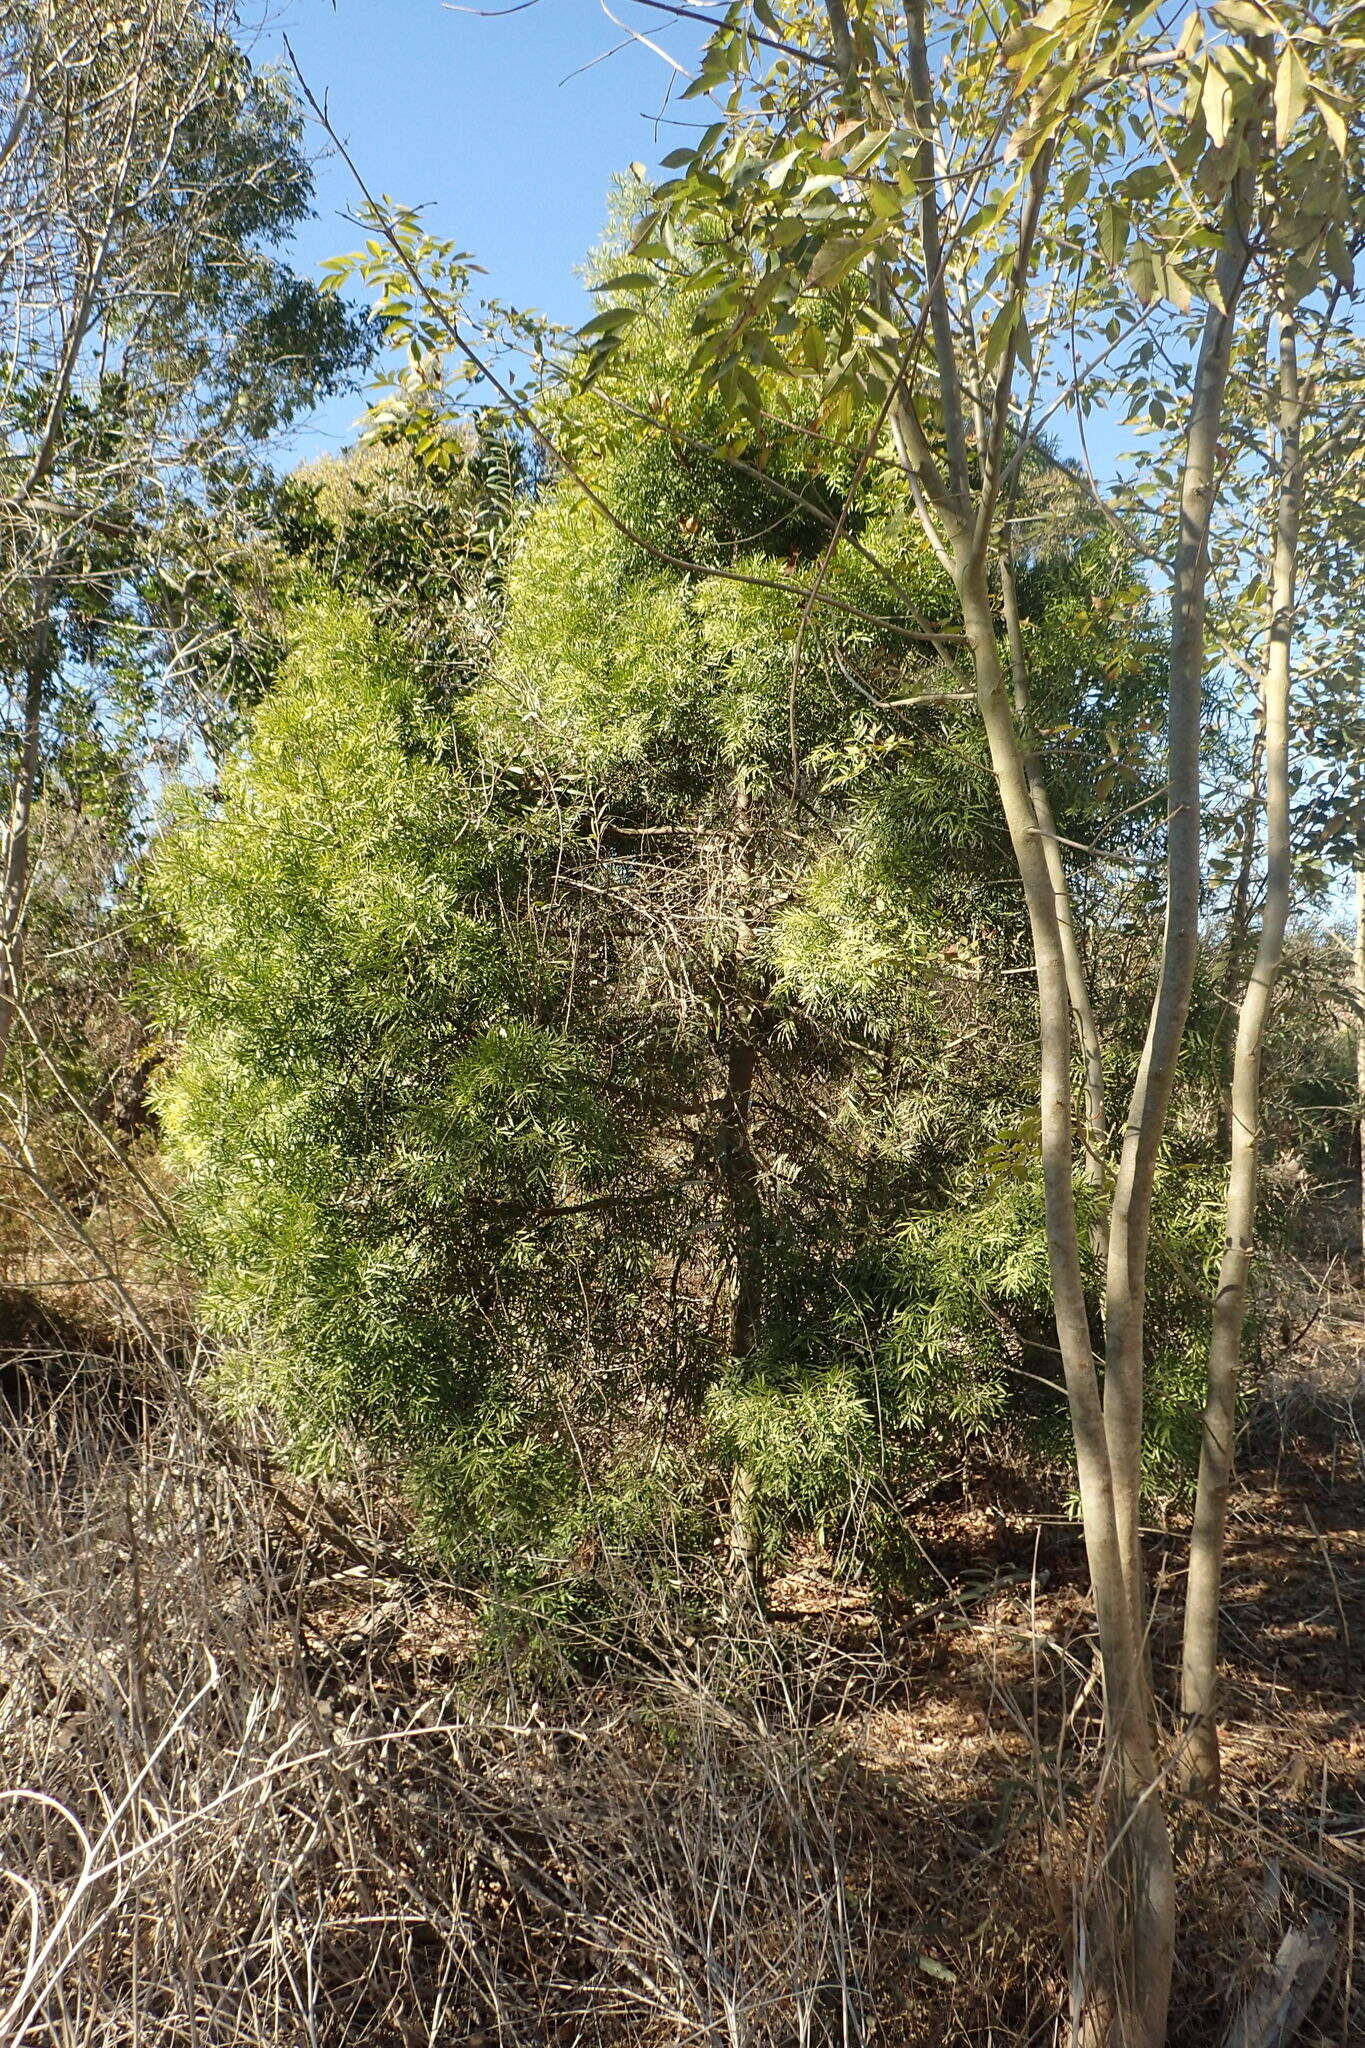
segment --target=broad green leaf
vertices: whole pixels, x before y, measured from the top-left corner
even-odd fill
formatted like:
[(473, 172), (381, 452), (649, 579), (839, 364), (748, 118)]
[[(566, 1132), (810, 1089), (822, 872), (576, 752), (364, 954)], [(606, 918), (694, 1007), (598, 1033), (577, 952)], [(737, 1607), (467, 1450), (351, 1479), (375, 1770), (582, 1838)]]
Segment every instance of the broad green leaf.
[(1088, 194), (1091, 172), (1089, 165), (1082, 165), (1070, 172), (1064, 182), (1061, 195), (1063, 208), (1068, 211)]
[(1002, 358), (1019, 317), (1018, 305), (1012, 301), (1002, 306), (993, 319), (987, 336), (982, 358), (984, 371), (991, 372)]
[(1177, 58), (1188, 58), (1203, 40), (1203, 22), (1196, 8), (1187, 16), (1175, 47)]
[(845, 161), (845, 169), (850, 174), (856, 174), (882, 154), (887, 144), (896, 131), (890, 129), (874, 131), (865, 136), (850, 152)]
[(1105, 205), (1099, 224), (1099, 247), (1104, 260), (1112, 269), (1121, 261), (1129, 239), (1130, 225), (1126, 212), (1111, 201)]
[(1324, 247), (1324, 254), (1328, 265), (1334, 277), (1348, 293), (1353, 291), (1355, 282), (1354, 262), (1339, 225), (1332, 223), (1327, 230)]
[(1145, 244), (1139, 242), (1128, 262), (1128, 274), (1134, 292), (1143, 305), (1151, 305), (1160, 294), (1156, 260), (1153, 250)]
[(824, 243), (816, 253), (808, 273), (808, 282), (814, 286), (828, 286), (837, 283), (855, 266), (865, 252), (865, 245), (860, 238), (836, 237)]
[(1201, 104), (1209, 137), (1215, 148), (1222, 148), (1227, 139), (1231, 120), (1232, 92), (1230, 83), (1212, 62), (1206, 68), (1201, 95)]
[(1254, 0), (1216, 0), (1210, 10), (1215, 19), (1224, 27), (1264, 36), (1273, 34), (1277, 28), (1274, 19)]
[(1348, 146), (1346, 121), (1337, 102), (1337, 96), (1310, 84), (1311, 93), (1331, 140), (1341, 156), (1346, 158)]
[(1276, 146), (1283, 149), (1304, 108), (1308, 90), (1308, 77), (1293, 43), (1286, 43), (1277, 65), (1274, 92)]

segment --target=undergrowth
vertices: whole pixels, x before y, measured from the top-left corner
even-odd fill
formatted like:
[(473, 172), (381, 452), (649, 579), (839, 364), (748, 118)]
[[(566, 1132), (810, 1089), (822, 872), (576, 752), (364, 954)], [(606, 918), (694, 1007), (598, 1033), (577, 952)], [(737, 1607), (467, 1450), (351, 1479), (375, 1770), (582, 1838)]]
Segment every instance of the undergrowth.
[[(982, 1740), (945, 1749), (924, 1690), (940, 1637), (913, 1622), (850, 1639), (836, 1613), (795, 1626), (732, 1602), (724, 1616), (669, 1607), (657, 1584), (620, 1582), (610, 1655), (508, 1605), (496, 1627), (416, 1562), (376, 1485), (340, 1523), (322, 1495), (282, 1476), (267, 1444), (215, 1419), (181, 1388), (108, 1346), (80, 1357), (30, 1338), (12, 1360), (0, 1409), (0, 1508), (11, 1536), (0, 1583), (0, 1842), (8, 1892), (0, 1953), (0, 2040), (28, 2048), (431, 2044), (727, 2044), (727, 2048), (1050, 2041), (1066, 2003), (1069, 1935), (1097, 1866), (1086, 1819), (1097, 1771), (1097, 1704), (1085, 1634), (1055, 1642), (1035, 1615), (1032, 1697), (1011, 1678), (977, 1604), (941, 1599), (933, 1626), (974, 1650), (992, 1704)], [(1264, 1881), (1267, 1847), (1235, 1813), (1217, 1840), (1190, 1833), (1184, 2042), (1198, 2041), (1304, 1889), (1286, 1856), (1273, 1900)], [(903, 1757), (875, 1738), (888, 1716), (910, 1747)]]

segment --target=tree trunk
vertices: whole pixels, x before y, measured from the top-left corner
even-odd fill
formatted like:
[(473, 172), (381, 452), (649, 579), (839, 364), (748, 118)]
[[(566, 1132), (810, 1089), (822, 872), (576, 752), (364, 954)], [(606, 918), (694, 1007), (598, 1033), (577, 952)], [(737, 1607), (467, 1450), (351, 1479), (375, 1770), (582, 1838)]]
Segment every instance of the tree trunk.
[(24, 675), (23, 732), (0, 873), (0, 1074), (8, 1056), (16, 1015), (22, 1000), (23, 931), (30, 881), (32, 818), (41, 758), (41, 723), (51, 656), (52, 630), (52, 578), (46, 571), (37, 579)]
[(1173, 583), (1168, 725), (1167, 893), (1158, 985), (1134, 1085), (1110, 1212), (1106, 1291), (1105, 1423), (1113, 1469), (1124, 1575), (1136, 1636), (1144, 1641), (1146, 1618), (1139, 1508), (1142, 1485), (1145, 1292), (1153, 1187), (1195, 973), (1199, 928), (1201, 857), (1200, 724), (1205, 645), (1205, 602), (1211, 517), (1216, 492), (1219, 433), (1239, 295), (1249, 256), (1248, 239), (1254, 171), (1241, 171), (1224, 210), (1224, 246), (1216, 264), (1220, 309), (1210, 302), (1195, 369), (1180, 496), (1180, 528)]
[(1215, 1714), (1220, 1591), (1247, 1289), (1256, 1211), (1261, 1097), (1260, 1078), (1264, 1036), (1283, 956), (1291, 896), (1289, 720), (1297, 549), (1301, 507), (1300, 402), (1295, 330), (1290, 310), (1281, 308), (1279, 347), (1279, 484), (1272, 566), (1272, 615), (1263, 688), (1267, 890), (1257, 952), (1240, 1008), (1232, 1075), (1230, 1152), (1226, 1202), (1226, 1233), (1212, 1315), (1207, 1394), (1190, 1552), (1182, 1668), (1182, 1707), (1186, 1722), (1181, 1775), (1187, 1790), (1212, 1802), (1219, 1785), (1219, 1750)]
[[(748, 1035), (731, 1039), (726, 1062), (726, 1084), (717, 1149), (727, 1193), (732, 1270), (727, 1351), (732, 1362), (748, 1361), (758, 1347), (762, 1331), (763, 1277), (762, 1220), (751, 1125), (755, 1053)], [(729, 1566), (731, 1576), (757, 1592), (762, 1586), (762, 1548), (759, 1504), (752, 1470), (740, 1463), (732, 1474), (730, 1495)]]
[(1124, 2048), (1159, 2048), (1165, 2038), (1174, 1944), (1174, 1880), (1169, 1836), (1160, 1799), (1151, 1695), (1124, 1577), (1111, 1459), (1091, 1342), (1073, 1186), (1070, 992), (1055, 889), (1006, 689), (985, 582), (979, 565), (959, 564), (959, 593), (986, 736), (1029, 915), (1039, 995), (1041, 1141), (1047, 1234), (1056, 1326), (1075, 1445), (1082, 1520), (1104, 1674), (1107, 1728), (1113, 1749), (1112, 1881), (1091, 1922), (1113, 1930), (1103, 1942), (1094, 1942), (1082, 1971), (1083, 2041), (1123, 2040)]
[(733, 1268), (729, 1318), (728, 1352), (732, 1359), (745, 1360), (756, 1350), (762, 1329), (762, 1233), (757, 1169), (752, 1140), (752, 1117), (755, 1050), (750, 1036), (732, 1037), (726, 1057), (726, 1082), (718, 1141), (718, 1157), (727, 1192)]
[[(1357, 1105), (1357, 1140), (1360, 1151), (1359, 1174), (1360, 1235), (1362, 1259), (1362, 1277), (1365, 1281), (1365, 843), (1358, 846), (1355, 874), (1355, 894), (1356, 916), (1354, 957), (1354, 993), (1356, 1005), (1355, 1026)], [(1360, 836), (1365, 841), (1365, 827)]]
[[(763, 1218), (752, 1126), (756, 1052), (754, 1039), (758, 1009), (748, 964), (753, 938), (747, 899), (752, 878), (752, 845), (747, 795), (741, 788), (736, 797), (736, 881), (741, 901), (736, 945), (727, 1000), (729, 1019), (725, 1049), (725, 1081), (716, 1146), (717, 1162), (725, 1190), (731, 1270), (727, 1349), (732, 1363), (750, 1360), (761, 1342), (763, 1315)], [(762, 1549), (759, 1509), (753, 1473), (741, 1463), (732, 1474), (730, 1501), (729, 1564), (732, 1576), (757, 1590), (761, 1582)]]
[(1251, 923), (1251, 886), (1262, 811), (1261, 792), (1265, 742), (1263, 701), (1258, 709), (1245, 797), (1238, 824), (1239, 846), (1237, 873), (1229, 905), (1226, 957), (1219, 985), (1216, 1035), (1219, 1063), (1219, 1146), (1232, 1147), (1232, 1075), (1221, 1071), (1224, 1061), (1235, 1047), (1236, 1023), (1240, 1008), (1235, 995), (1241, 983)]
[[(1000, 565), (1003, 606), (1009, 644), (1014, 703), (1023, 747), (1023, 764), (1054, 894), (1070, 1004), (1083, 1060), (1084, 1142), (1084, 1180), (1097, 1196), (1103, 1188), (1107, 1147), (1107, 1120), (1102, 1052), (1058, 837), (1029, 706), (1027, 672), (1013, 563), (1006, 551)], [(1096, 1256), (1102, 1260), (1107, 1250), (1107, 1230), (1098, 1212), (1092, 1235)]]

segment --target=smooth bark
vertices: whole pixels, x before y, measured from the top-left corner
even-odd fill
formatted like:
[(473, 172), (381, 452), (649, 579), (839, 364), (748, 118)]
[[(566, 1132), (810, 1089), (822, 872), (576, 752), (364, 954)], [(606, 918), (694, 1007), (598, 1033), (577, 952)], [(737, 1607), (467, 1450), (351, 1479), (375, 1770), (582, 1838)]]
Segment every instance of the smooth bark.
[[(761, 1342), (763, 1314), (763, 1216), (752, 1124), (756, 1067), (755, 1028), (758, 1010), (750, 960), (754, 941), (749, 900), (753, 866), (752, 828), (746, 791), (741, 788), (736, 795), (734, 878), (740, 901), (735, 951), (730, 967), (724, 1052), (725, 1080), (716, 1139), (716, 1159), (725, 1191), (731, 1272), (727, 1343), (729, 1359), (741, 1363), (751, 1358)], [(753, 1473), (740, 1464), (732, 1476), (730, 1500), (729, 1563), (732, 1574), (757, 1588), (761, 1574), (761, 1527)]]
[(753, 1092), (756, 1060), (751, 1036), (737, 1032), (729, 1044), (726, 1062), (726, 1080), (717, 1149), (729, 1207), (733, 1270), (727, 1350), (732, 1358), (743, 1360), (752, 1354), (760, 1340), (762, 1309), (762, 1238), (757, 1166), (752, 1139)]
[[(1103, 1188), (1107, 1147), (1107, 1118), (1102, 1050), (1058, 835), (1029, 704), (1028, 674), (1013, 562), (1006, 552), (1000, 562), (1002, 603), (1009, 645), (1014, 704), (1023, 747), (1023, 763), (1054, 894), (1071, 1010), (1083, 1061), (1083, 1100), (1084, 1180), (1097, 1196)], [(1102, 1259), (1107, 1248), (1107, 1232), (1102, 1218), (1096, 1215), (1094, 1249)]]
[[(947, 294), (933, 144), (934, 102), (922, 3), (914, 0), (907, 11), (910, 93), (919, 135), (919, 214), (931, 336), (946, 449), (946, 476), (940, 471), (914, 404), (905, 398), (892, 410), (893, 433), (926, 524), (938, 520), (957, 592), (991, 762), (1025, 900), (1038, 990), (1040, 1129), (1046, 1229), (1054, 1315), (1075, 1449), (1083, 1531), (1096, 1614), (1111, 1754), (1113, 1799), (1106, 1894), (1089, 1917), (1090, 1945), (1080, 1960), (1080, 2040), (1133, 2048), (1160, 2048), (1165, 2041), (1174, 1945), (1174, 1877), (1154, 1743), (1150, 1686), (1126, 1585), (1113, 1463), (1091, 1337), (1075, 1201), (1071, 1051), (1074, 1001), (1059, 903), (1070, 901), (1054, 833), (1043, 829), (1016, 719), (988, 587), (988, 566), (998, 550), (995, 525), (1010, 393), (1017, 357), (1017, 329), (1003, 347), (976, 492), (967, 458), (959, 366)], [(1012, 282), (1022, 298), (1051, 166), (1046, 150), (1033, 165), (1022, 207)]]
[(1108, 1928), (1104, 1940), (1093, 1942), (1082, 1990), (1083, 2042), (1122, 2041), (1125, 2048), (1159, 2048), (1165, 2037), (1174, 1947), (1174, 1879), (1169, 1836), (1160, 1799), (1150, 1688), (1125, 1586), (1112, 1468), (1087, 1313), (1073, 1181), (1070, 990), (1054, 887), (1007, 692), (983, 576), (967, 565), (959, 587), (990, 754), (1028, 910), (1039, 997), (1040, 1113), (1046, 1226), (1056, 1325), (1076, 1456), (1083, 1531), (1104, 1672), (1107, 1724), (1113, 1748), (1112, 1899), (1091, 1917)]
[[(732, 1362), (750, 1359), (760, 1341), (762, 1318), (762, 1246), (756, 1159), (753, 1150), (751, 1124), (755, 1055), (748, 1036), (731, 1040), (726, 1063), (726, 1086), (717, 1145), (720, 1168), (727, 1189), (732, 1266), (727, 1348)], [(729, 1560), (731, 1573), (757, 1586), (761, 1573), (761, 1531), (753, 1473), (741, 1464), (732, 1475), (730, 1498)]]
[(1182, 1706), (1186, 1724), (1181, 1776), (1187, 1790), (1212, 1801), (1219, 1786), (1219, 1747), (1215, 1715), (1220, 1596), (1242, 1342), (1257, 1200), (1263, 1043), (1282, 961), (1291, 896), (1289, 724), (1297, 553), (1301, 510), (1300, 397), (1295, 331), (1291, 314), (1281, 311), (1278, 391), (1279, 481), (1272, 563), (1272, 614), (1263, 687), (1266, 829), (1266, 895), (1256, 955), (1241, 1003), (1232, 1075), (1230, 1148), (1224, 1242), (1212, 1315), (1207, 1393), (1190, 1552), (1182, 1665)]
[(1147, 1260), (1155, 1176), (1185, 1027), (1197, 958), (1201, 875), (1201, 718), (1210, 530), (1217, 485), (1218, 443), (1239, 298), (1247, 266), (1254, 172), (1249, 166), (1239, 174), (1224, 211), (1224, 243), (1216, 267), (1218, 300), (1208, 307), (1195, 368), (1179, 500), (1179, 535), (1173, 577), (1167, 732), (1168, 801), (1166, 910), (1157, 987), (1130, 1103), (1110, 1211), (1105, 1297), (1106, 1323), (1105, 1423), (1114, 1475), (1121, 1555), (1135, 1634), (1144, 1638), (1146, 1617), (1140, 1529), (1144, 1408), (1144, 1328)]

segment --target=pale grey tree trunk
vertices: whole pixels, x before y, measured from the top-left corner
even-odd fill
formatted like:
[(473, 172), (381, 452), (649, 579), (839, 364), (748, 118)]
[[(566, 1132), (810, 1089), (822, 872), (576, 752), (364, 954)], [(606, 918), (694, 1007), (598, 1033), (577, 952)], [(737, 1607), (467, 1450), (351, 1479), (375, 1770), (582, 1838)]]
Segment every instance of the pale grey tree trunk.
[(1240, 1007), (1231, 1086), (1231, 1126), (1224, 1243), (1214, 1302), (1198, 1484), (1191, 1538), (1182, 1664), (1182, 1707), (1186, 1722), (1180, 1771), (1187, 1790), (1212, 1801), (1219, 1785), (1219, 1747), (1215, 1714), (1220, 1596), (1246, 1300), (1256, 1214), (1264, 1037), (1283, 956), (1291, 893), (1289, 726), (1296, 569), (1302, 493), (1299, 379), (1294, 321), (1287, 306), (1280, 315), (1278, 396), (1279, 470), (1271, 581), (1272, 615), (1263, 687), (1266, 841), (1266, 895), (1256, 955)]
[(1082, 1988), (1083, 2042), (1123, 2040), (1127, 2048), (1158, 2048), (1164, 2043), (1174, 1949), (1174, 1877), (1170, 1841), (1160, 1797), (1150, 1686), (1127, 1595), (1109, 1446), (1091, 1340), (1075, 1204), (1071, 1062), (1072, 1005), (1054, 886), (1006, 688), (984, 577), (965, 568), (958, 587), (991, 758), (1029, 915), (1039, 999), (1040, 1117), (1046, 1224), (1056, 1326), (1075, 1448), (1083, 1530), (1105, 1681), (1106, 1719), (1113, 1748), (1114, 1856), (1110, 1907), (1092, 1917), (1112, 1931), (1092, 1944)]
[[(990, 757), (1028, 915), (1038, 993), (1040, 1136), (1047, 1240), (1055, 1322), (1076, 1455), (1083, 1532), (1096, 1612), (1115, 1788), (1110, 1896), (1091, 1923), (1111, 1930), (1083, 1959), (1079, 2001), (1085, 2038), (1137, 2048), (1163, 2048), (1174, 1948), (1174, 1877), (1153, 1735), (1154, 1709), (1124, 1575), (1113, 1466), (1091, 1336), (1075, 1201), (1071, 1057), (1074, 977), (1069, 977), (1060, 903), (1068, 898), (1055, 837), (1042, 828), (999, 646), (988, 584), (996, 505), (1016, 343), (1006, 342), (974, 489), (966, 445), (957, 347), (946, 294), (933, 147), (933, 94), (922, 0), (912, 0), (907, 12), (910, 85), (920, 134), (919, 199), (928, 309), (946, 448), (946, 468), (940, 471), (913, 405), (897, 404), (891, 423), (922, 519), (931, 507), (945, 536)], [(1021, 219), (1016, 274), (1023, 288), (1050, 167), (1046, 151), (1034, 165)]]
[[(1000, 564), (1002, 603), (1009, 645), (1014, 702), (1023, 749), (1023, 763), (1054, 894), (1070, 1004), (1082, 1055), (1084, 1120), (1084, 1183), (1098, 1196), (1103, 1189), (1107, 1148), (1107, 1119), (1102, 1049), (1054, 817), (1029, 704), (1028, 675), (1013, 562), (1006, 550)], [(1092, 1237), (1095, 1254), (1102, 1260), (1107, 1250), (1107, 1229), (1098, 1208)]]
[(1167, 896), (1157, 989), (1130, 1102), (1110, 1211), (1106, 1289), (1105, 1423), (1113, 1469), (1124, 1575), (1136, 1634), (1145, 1639), (1146, 1612), (1140, 1528), (1144, 1410), (1146, 1278), (1154, 1182), (1193, 985), (1198, 946), (1201, 873), (1201, 718), (1205, 644), (1205, 611), (1211, 520), (1217, 486), (1218, 442), (1239, 297), (1248, 261), (1254, 171), (1248, 166), (1237, 179), (1224, 212), (1224, 245), (1216, 265), (1219, 307), (1210, 302), (1196, 362), (1179, 501), (1180, 525), (1173, 581), (1168, 726)]
[[(761, 1340), (763, 1287), (760, 1197), (751, 1126), (756, 1052), (747, 1032), (731, 1039), (726, 1060), (726, 1087), (718, 1139), (720, 1165), (727, 1192), (732, 1270), (728, 1322), (728, 1354), (733, 1362), (749, 1361)], [(762, 1551), (759, 1505), (753, 1472), (741, 1463), (732, 1474), (730, 1493), (729, 1560), (731, 1574), (758, 1589), (761, 1583)]]

